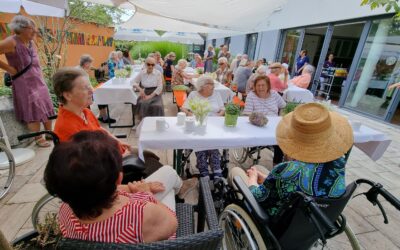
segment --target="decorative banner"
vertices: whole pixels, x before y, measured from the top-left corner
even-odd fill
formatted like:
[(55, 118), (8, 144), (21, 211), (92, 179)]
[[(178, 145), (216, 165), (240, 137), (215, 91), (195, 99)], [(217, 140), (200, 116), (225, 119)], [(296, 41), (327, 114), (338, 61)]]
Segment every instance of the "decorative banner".
[[(100, 46), (114, 47), (114, 41), (113, 37), (101, 36), (82, 33), (68, 32), (67, 33), (67, 38), (68, 44), (77, 45)], [(4, 39), (12, 34), (6, 23), (0, 23), (0, 39)], [(46, 28), (46, 32), (50, 33), (54, 38), (58, 39), (62, 38), (61, 31), (57, 30), (58, 31), (47, 29)]]

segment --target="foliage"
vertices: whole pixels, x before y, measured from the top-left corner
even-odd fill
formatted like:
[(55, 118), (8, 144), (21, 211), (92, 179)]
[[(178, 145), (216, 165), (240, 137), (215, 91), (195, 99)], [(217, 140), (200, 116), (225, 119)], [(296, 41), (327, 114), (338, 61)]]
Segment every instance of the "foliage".
[(53, 249), (57, 243), (61, 238), (61, 232), (59, 226), (57, 222), (57, 213), (46, 213), (44, 222), (38, 225), (38, 236), (34, 238), (27, 242), (23, 242), (14, 248), (20, 250), (25, 249)]
[(115, 70), (115, 77), (118, 78), (125, 78), (129, 77), (129, 72), (125, 69), (119, 69)]
[(240, 113), (240, 106), (236, 104), (232, 103), (228, 103), (225, 107), (225, 112), (226, 114), (235, 115), (239, 115)]
[(290, 112), (294, 111), (294, 110), (297, 106), (301, 104), (300, 102), (287, 102), (286, 106), (281, 111), (281, 115), (283, 115), (283, 116), (290, 113)]
[(50, 93), (50, 97), (53, 105), (54, 110), (56, 114), (58, 113), (59, 101), (57, 97), (54, 93)]
[(128, 75), (129, 76), (130, 76), (133, 70), (132, 66), (130, 65), (125, 65), (124, 69), (127, 71)]
[(136, 43), (137, 42), (131, 41), (126, 41), (116, 40), (115, 42), (115, 46), (116, 50), (123, 51), (131, 51)]
[(82, 0), (69, 0), (68, 2), (70, 10), (69, 16), (80, 20), (84, 22), (89, 22), (94, 23), (105, 26), (109, 26), (117, 23), (121, 23), (121, 17), (127, 14), (127, 11), (117, 7), (97, 4), (86, 2)]
[(90, 77), (89, 79), (92, 87), (94, 88), (99, 84), (95, 77)]
[(188, 91), (189, 89), (187, 86), (183, 85), (175, 85), (177, 86), (173, 86), (172, 89), (174, 91)]
[(195, 69), (195, 73), (200, 75), (203, 74), (204, 74), (204, 68), (202, 67), (198, 67)]
[(148, 54), (158, 50), (161, 54), (163, 58), (164, 57), (170, 52), (174, 52), (176, 55), (176, 59), (175, 64), (179, 59), (184, 58), (186, 58), (186, 56), (188, 52), (188, 46), (183, 44), (174, 43), (166, 41), (161, 41), (157, 42), (141, 42), (135, 43), (133, 47), (130, 51), (133, 59), (140, 58), (146, 58)]
[(368, 5), (370, 6), (371, 10), (373, 10), (380, 7), (385, 7), (385, 11), (388, 12), (392, 11), (393, 9), (396, 13), (395, 17), (398, 21), (400, 18), (400, 7), (398, 3), (398, 0), (362, 0), (361, 2), (361, 6)]
[(10, 87), (5, 86), (1, 86), (0, 89), (0, 96), (12, 96), (12, 91)]

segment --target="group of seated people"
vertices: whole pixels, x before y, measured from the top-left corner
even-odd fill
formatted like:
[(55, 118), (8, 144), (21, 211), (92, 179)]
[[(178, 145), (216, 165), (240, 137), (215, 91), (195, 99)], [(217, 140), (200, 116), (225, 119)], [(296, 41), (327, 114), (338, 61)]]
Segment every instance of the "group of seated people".
[[(62, 68), (53, 77), (54, 90), (61, 103), (54, 131), (59, 136), (61, 143), (55, 147), (50, 156), (45, 172), (46, 187), (50, 194), (55, 195), (63, 201), (59, 214), (59, 223), (63, 237), (104, 242), (127, 243), (150, 242), (174, 238), (177, 226), (175, 211), (175, 195), (182, 197), (197, 184), (196, 179), (183, 181), (171, 166), (164, 166), (144, 180), (123, 185), (122, 156), (138, 153), (132, 146), (119, 140), (106, 130), (101, 127), (96, 117), (87, 107), (92, 104), (93, 89), (84, 70), (77, 68)], [(229, 183), (233, 185), (232, 178), (238, 175), (245, 179), (252, 193), (271, 216), (275, 216), (283, 209), (292, 192), (300, 191), (314, 197), (337, 198), (345, 192), (345, 155), (353, 145), (353, 136), (351, 127), (346, 119), (337, 113), (329, 111), (321, 104), (312, 103), (299, 106), (291, 113), (283, 117), (276, 130), (277, 144), (274, 148), (274, 167), (270, 173), (262, 173), (256, 165), (245, 171), (241, 168), (229, 169)], [(241, 72), (240, 67), (250, 69), (252, 87), (249, 89), (243, 115), (260, 112), (267, 116), (279, 116), (279, 110), (287, 105), (279, 93), (272, 85), (284, 73), (283, 83), (288, 79), (288, 70), (277, 63), (270, 65), (268, 76), (266, 67), (261, 64), (252, 76), (251, 63), (241, 61), (237, 73)], [(139, 92), (138, 108), (142, 115), (165, 116), (161, 98), (163, 87), (162, 73), (154, 68), (158, 61), (154, 57), (150, 57), (146, 59), (144, 68), (133, 81), (135, 87)], [(214, 91), (214, 79), (208, 76), (201, 76), (196, 82), (196, 90), (190, 93), (181, 110), (188, 115), (193, 115), (188, 104), (191, 99), (198, 98), (208, 100), (211, 106), (210, 116), (223, 116), (225, 111), (223, 102), (219, 94)], [(216, 149), (196, 152), (197, 166), (201, 176), (209, 176), (208, 164), (214, 171), (210, 177), (216, 180), (222, 177), (220, 152)], [(222, 56), (218, 61), (217, 79), (221, 82), (229, 82), (233, 79), (228, 74), (228, 60)], [(181, 73), (181, 79), (185, 79), (184, 71), (187, 61), (180, 61), (176, 71)], [(291, 161), (282, 162), (284, 153)]]

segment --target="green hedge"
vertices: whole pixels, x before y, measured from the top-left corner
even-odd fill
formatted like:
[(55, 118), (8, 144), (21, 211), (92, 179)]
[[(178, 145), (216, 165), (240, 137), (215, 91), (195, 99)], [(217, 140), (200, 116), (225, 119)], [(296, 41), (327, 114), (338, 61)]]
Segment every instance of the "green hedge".
[(158, 50), (161, 54), (163, 59), (169, 52), (174, 52), (176, 55), (176, 61), (182, 58), (186, 59), (188, 52), (188, 46), (184, 44), (181, 44), (164, 41), (159, 41), (161, 42), (138, 42), (134, 43), (130, 52), (132, 58), (135, 59), (139, 58), (139, 51), (140, 53), (140, 57), (142, 58), (146, 58), (148, 54), (153, 52)]

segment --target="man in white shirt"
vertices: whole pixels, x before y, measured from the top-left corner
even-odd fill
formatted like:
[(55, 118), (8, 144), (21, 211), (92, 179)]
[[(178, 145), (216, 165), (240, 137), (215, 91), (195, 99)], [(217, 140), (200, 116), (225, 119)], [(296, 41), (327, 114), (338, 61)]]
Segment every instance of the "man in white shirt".
[(163, 88), (162, 77), (161, 73), (157, 70), (154, 70), (156, 63), (155, 59), (151, 57), (148, 57), (145, 62), (145, 69), (140, 72), (133, 81), (133, 87), (139, 90), (139, 97), (137, 107), (137, 112), (140, 118), (148, 116), (164, 116), (164, 109), (162, 100), (161, 96)]

